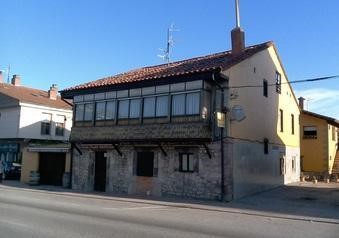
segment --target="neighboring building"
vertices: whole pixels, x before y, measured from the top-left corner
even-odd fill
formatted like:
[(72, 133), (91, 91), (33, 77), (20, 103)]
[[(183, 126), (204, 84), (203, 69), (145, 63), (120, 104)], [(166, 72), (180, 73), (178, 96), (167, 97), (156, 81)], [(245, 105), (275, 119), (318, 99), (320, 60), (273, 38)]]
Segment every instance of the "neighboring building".
[(300, 119), (301, 137), (301, 147), (302, 171), (306, 173), (306, 174), (321, 175), (325, 176), (333, 174), (339, 174), (339, 162), (338, 143), (339, 121), (333, 118), (307, 111), (303, 109), (304, 102), (304, 98), (299, 98), (299, 103), (302, 110)]
[(142, 68), (77, 86), (61, 91), (62, 98), (74, 100), (75, 110), (74, 125), (71, 132), (71, 141), (73, 145), (73, 188), (85, 191), (106, 191), (115, 193), (189, 197), (193, 198), (230, 200), (288, 183), (300, 180), (299, 111), (298, 104), (289, 83), (276, 49), (272, 42), (265, 43), (248, 47), (244, 47), (244, 34), (240, 28), (235, 28), (232, 32), (232, 50), (224, 52), (156, 66)]
[(69, 144), (68, 143), (72, 122), (72, 106), (58, 96), (57, 88), (54, 84), (48, 92), (40, 90), (25, 87), (20, 85), (20, 76), (14, 75), (11, 84), (4, 83), (1, 76), (0, 81), (0, 156), (7, 161), (7, 169), (10, 170), (13, 162), (21, 164), (21, 181), (26, 183), (29, 182), (30, 171), (36, 171), (40, 172), (40, 182), (46, 184), (50, 184), (61, 185), (62, 177), (64, 172), (69, 172), (70, 162)]

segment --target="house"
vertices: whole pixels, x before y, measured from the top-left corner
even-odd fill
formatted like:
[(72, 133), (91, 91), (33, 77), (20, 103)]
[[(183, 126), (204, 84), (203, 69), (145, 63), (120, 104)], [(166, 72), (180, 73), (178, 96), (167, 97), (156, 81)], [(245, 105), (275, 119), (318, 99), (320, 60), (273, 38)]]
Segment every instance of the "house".
[(73, 168), (72, 185), (74, 189), (86, 191), (106, 191), (112, 193), (183, 197), (217, 200), (230, 200), (292, 182), (300, 180), (299, 107), (276, 49), (272, 42), (245, 47), (244, 32), (237, 26), (232, 32), (232, 50), (171, 63), (141, 68), (76, 86), (61, 91), (62, 98), (74, 100), (74, 124), (72, 128), (70, 140), (73, 148)]
[(305, 110), (304, 109), (304, 98), (300, 97), (299, 100), (299, 104), (302, 110), (300, 118), (301, 138), (301, 148), (302, 170), (306, 175), (321, 176), (327, 176), (333, 174), (339, 174), (339, 159), (338, 144), (339, 120)]
[(21, 86), (21, 80), (19, 75), (14, 75), (10, 83), (4, 83), (2, 77), (0, 77), (0, 155), (7, 163), (7, 170), (10, 171), (13, 163), (21, 164), (21, 181), (27, 184), (30, 180), (30, 171), (40, 172), (40, 183), (47, 184), (61, 185), (62, 177), (65, 172), (69, 172), (70, 162), (69, 143), (68, 143), (72, 122), (72, 107), (68, 102), (63, 100), (58, 95), (58, 90), (54, 84), (48, 92)]

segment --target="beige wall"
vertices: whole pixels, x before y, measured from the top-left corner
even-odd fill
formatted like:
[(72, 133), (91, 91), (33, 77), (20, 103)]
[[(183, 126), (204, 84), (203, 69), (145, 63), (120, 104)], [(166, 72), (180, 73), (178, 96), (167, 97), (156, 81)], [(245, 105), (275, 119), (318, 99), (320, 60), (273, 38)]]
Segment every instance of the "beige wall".
[(30, 170), (31, 171), (38, 171), (39, 167), (39, 153), (35, 152), (29, 152), (28, 153), (27, 148), (23, 148), (22, 157), (22, 165), (21, 178), (21, 182), (26, 183), (30, 182), (29, 181)]
[[(326, 172), (328, 169), (328, 136), (329, 138), (328, 131), (328, 125), (326, 121), (306, 114), (302, 114), (300, 122), (301, 123), (300, 127), (301, 133), (301, 152), (303, 168), (302, 169), (306, 172)], [(303, 126), (317, 126), (317, 139), (303, 139)]]
[[(231, 88), (229, 92), (230, 96), (230, 109), (236, 105), (241, 105), (244, 109), (247, 118), (241, 122), (231, 121), (230, 126), (230, 136), (236, 138), (241, 138), (261, 142), (266, 138), (273, 144), (286, 145), (292, 147), (299, 147), (299, 117), (300, 113), (296, 99), (291, 88), (287, 82), (286, 76), (275, 51), (274, 47), (270, 47), (266, 50), (262, 51), (247, 59), (224, 72), (229, 78), (229, 86), (233, 87), (246, 85), (263, 86), (263, 79), (267, 80), (269, 85), (275, 85), (268, 87), (268, 97), (263, 97), (263, 87), (254, 87), (234, 89)], [(281, 94), (276, 93), (275, 80), (275, 74), (277, 70), (280, 73), (282, 82), (281, 89)], [(283, 109), (284, 119), (284, 131), (280, 133), (279, 109)], [(292, 135), (291, 128), (291, 114), (294, 114), (294, 135)]]

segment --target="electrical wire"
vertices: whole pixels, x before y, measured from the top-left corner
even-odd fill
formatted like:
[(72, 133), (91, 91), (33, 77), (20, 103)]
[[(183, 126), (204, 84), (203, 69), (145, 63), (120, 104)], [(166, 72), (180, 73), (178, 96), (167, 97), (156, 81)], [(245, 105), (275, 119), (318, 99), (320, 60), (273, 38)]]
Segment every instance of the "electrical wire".
[[(337, 78), (339, 78), (339, 75), (335, 75), (333, 76), (329, 76), (316, 78), (300, 80), (292, 81), (288, 82), (280, 83), (280, 85), (283, 84), (292, 84), (303, 83), (319, 81), (327, 80)], [(241, 85), (243, 86), (238, 86), (226, 87), (226, 89), (232, 89), (249, 88), (260, 88), (264, 86), (262, 85)], [(275, 83), (273, 84), (267, 84), (267, 86), (277, 86), (277, 84)]]

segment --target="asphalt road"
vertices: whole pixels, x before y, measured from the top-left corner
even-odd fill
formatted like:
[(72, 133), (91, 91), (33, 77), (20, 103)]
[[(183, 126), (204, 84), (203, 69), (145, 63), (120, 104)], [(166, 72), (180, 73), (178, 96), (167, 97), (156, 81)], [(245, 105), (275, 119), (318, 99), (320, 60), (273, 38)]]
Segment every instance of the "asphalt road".
[(311, 222), (307, 220), (243, 214), (239, 208), (239, 212), (213, 211), (154, 204), (139, 203), (135, 202), (93, 198), (49, 193), (41, 191), (31, 191), (0, 187), (0, 238), (40, 238), (60, 237), (64, 238), (115, 237), (196, 237), (233, 237), (237, 238), (244, 237), (258, 238), (273, 237), (291, 238), (296, 237), (320, 237), (324, 238), (328, 237), (339, 238), (339, 223), (323, 222)]

